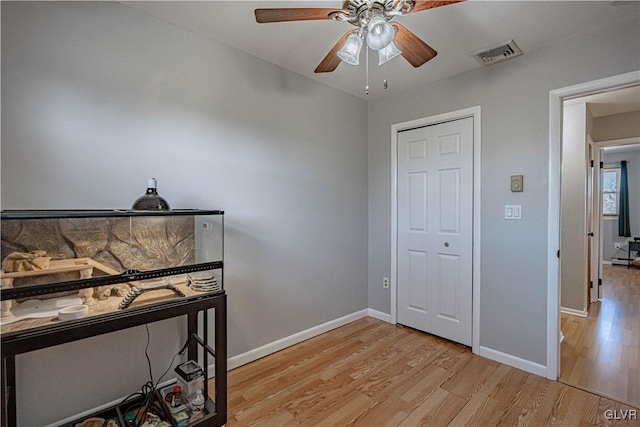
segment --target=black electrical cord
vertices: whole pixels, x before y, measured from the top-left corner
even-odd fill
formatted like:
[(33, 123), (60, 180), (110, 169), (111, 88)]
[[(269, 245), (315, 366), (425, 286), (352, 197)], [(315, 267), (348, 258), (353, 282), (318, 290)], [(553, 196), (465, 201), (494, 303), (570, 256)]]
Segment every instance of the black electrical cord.
[(145, 383), (138, 392), (133, 393), (122, 400), (121, 404), (125, 404), (128, 400), (143, 398), (143, 405), (131, 404), (124, 413), (128, 413), (137, 406), (140, 408), (145, 408), (137, 424), (132, 425), (136, 427), (143, 423), (147, 417), (147, 411), (161, 417), (164, 412), (161, 406), (158, 405), (155, 399), (155, 394), (159, 384), (174, 364), (176, 357), (185, 353), (191, 337), (188, 337), (184, 345), (173, 357), (168, 367), (154, 384), (151, 362), (148, 352), (150, 341), (150, 335), (148, 325), (145, 324), (147, 339), (145, 350), (145, 355), (147, 362), (150, 380)]

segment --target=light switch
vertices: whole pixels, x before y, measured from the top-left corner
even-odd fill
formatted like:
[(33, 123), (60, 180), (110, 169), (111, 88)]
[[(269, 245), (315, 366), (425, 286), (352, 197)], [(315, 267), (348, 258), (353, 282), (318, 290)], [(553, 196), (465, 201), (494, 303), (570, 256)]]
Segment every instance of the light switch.
[(510, 220), (521, 220), (522, 218), (522, 209), (521, 205), (505, 205), (505, 219)]

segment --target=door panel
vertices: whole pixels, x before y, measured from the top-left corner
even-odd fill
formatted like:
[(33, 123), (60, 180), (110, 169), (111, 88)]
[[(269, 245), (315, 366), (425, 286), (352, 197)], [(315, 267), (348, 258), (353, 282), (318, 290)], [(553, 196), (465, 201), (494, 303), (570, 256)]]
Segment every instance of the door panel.
[(454, 121), (401, 132), (398, 136), (398, 267), (398, 322), (434, 334), (471, 346), (472, 286), (473, 138), (473, 118), (467, 118)]
[(437, 316), (450, 321), (459, 322), (460, 318), (460, 279), (459, 275), (460, 265), (460, 257), (453, 255), (439, 253), (438, 256), (438, 261), (437, 281), (441, 284), (435, 288), (436, 292), (434, 300), (435, 305), (434, 310)]
[(460, 196), (459, 192), (460, 188), (460, 181), (459, 179), (460, 173), (459, 169), (451, 169), (447, 170), (441, 170), (437, 171), (438, 181), (438, 193), (439, 217), (439, 233), (459, 234), (460, 210)]
[(398, 223), (399, 241), (403, 241), (402, 249), (398, 250), (398, 267), (403, 285), (403, 291), (398, 293), (398, 307), (403, 307), (403, 319), (407, 325), (415, 325), (420, 324), (430, 329), (430, 324), (425, 323), (430, 317), (430, 300), (429, 289), (424, 286), (428, 276), (429, 259), (428, 254), (429, 249), (425, 238), (428, 234), (429, 203), (428, 199), (429, 175), (426, 166), (428, 162), (428, 140), (426, 132), (417, 132), (405, 137), (402, 147), (398, 152), (398, 163), (403, 165), (403, 179), (398, 184), (398, 198), (403, 201), (403, 219)]
[(422, 232), (427, 232), (427, 174), (424, 172), (409, 173), (409, 188), (408, 193), (410, 198), (408, 202), (409, 208), (409, 228), (411, 231)]
[(409, 288), (409, 298), (408, 309), (418, 312), (418, 315), (425, 315), (428, 311), (428, 305), (427, 288), (423, 285), (427, 279), (427, 255), (425, 252), (413, 251), (408, 251), (407, 253), (409, 260), (409, 280), (408, 284)]

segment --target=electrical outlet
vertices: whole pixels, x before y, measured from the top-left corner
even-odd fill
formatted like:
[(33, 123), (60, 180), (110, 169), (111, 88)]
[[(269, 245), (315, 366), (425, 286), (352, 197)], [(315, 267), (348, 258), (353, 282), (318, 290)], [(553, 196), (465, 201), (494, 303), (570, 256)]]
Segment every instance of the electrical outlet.
[(383, 288), (388, 289), (389, 287), (389, 279), (385, 277), (384, 279), (383, 277)]
[(620, 249), (621, 247), (621, 243), (619, 242), (614, 242), (614, 248), (616, 249)]

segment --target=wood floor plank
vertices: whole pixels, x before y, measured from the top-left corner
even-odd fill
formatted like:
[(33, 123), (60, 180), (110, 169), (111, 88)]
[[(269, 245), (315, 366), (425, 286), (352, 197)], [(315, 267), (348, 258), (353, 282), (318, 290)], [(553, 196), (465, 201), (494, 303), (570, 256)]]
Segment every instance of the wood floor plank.
[[(473, 365), (467, 365), (465, 370), (455, 375), (459, 377), (464, 376), (468, 378), (463, 389), (466, 392), (458, 394), (450, 389), (448, 390), (461, 397), (460, 394), (465, 394), (468, 402), (452, 421), (449, 425), (453, 427), (459, 426), (478, 425), (486, 425), (478, 423), (483, 419), (487, 417), (485, 414), (493, 408), (494, 403), (489, 397), (491, 393), (512, 368), (493, 362), (493, 364), (485, 363), (480, 365), (481, 361)], [(473, 366), (483, 366), (479, 373), (485, 374), (474, 378), (476, 373), (468, 369)], [(488, 371), (492, 373), (486, 377)], [(454, 389), (459, 388), (457, 383)]]
[(550, 425), (567, 426), (594, 425), (597, 417), (595, 416), (599, 403), (600, 397), (568, 386), (564, 386), (559, 395), (552, 411), (552, 415), (553, 423)]
[(252, 426), (279, 425), (290, 425), (293, 423), (294, 419), (293, 415), (287, 411), (282, 409), (276, 409), (275, 411), (270, 413), (266, 416), (247, 425)]
[(424, 396), (430, 394), (440, 388), (442, 384), (448, 380), (451, 374), (442, 368), (434, 365), (430, 365), (421, 371), (419, 376), (417, 375), (412, 378), (413, 381), (411, 387), (406, 390), (399, 398), (406, 402), (409, 404), (414, 404), (424, 399)]
[(456, 372), (465, 364), (471, 359), (472, 355), (468, 350), (463, 348), (459, 346), (449, 345), (446, 349), (444, 353), (433, 362), (438, 366), (442, 367), (447, 370), (452, 372)]
[(412, 409), (409, 414), (398, 426), (407, 427), (422, 425), (420, 426), (443, 426), (448, 425), (451, 421), (464, 406), (466, 404), (466, 400), (441, 388), (432, 393), (424, 396)]
[(470, 399), (483, 385), (485, 381), (492, 376), (494, 381), (497, 377), (494, 376), (495, 370), (499, 367), (499, 363), (493, 361), (479, 356), (473, 355), (464, 366), (461, 367), (443, 386), (444, 389), (465, 399)]
[(556, 402), (561, 392), (566, 386), (558, 382), (545, 381), (544, 388), (540, 395), (536, 396), (536, 402), (540, 402), (536, 405), (534, 405), (534, 410), (521, 416), (517, 425), (523, 427), (529, 427), (553, 425), (555, 419), (553, 412)]
[(344, 426), (353, 425), (358, 416), (365, 412), (374, 405), (374, 401), (370, 397), (363, 394), (356, 390), (353, 390), (346, 396), (349, 402), (349, 405), (336, 405), (327, 412), (326, 416), (316, 417), (312, 425), (321, 426)]

